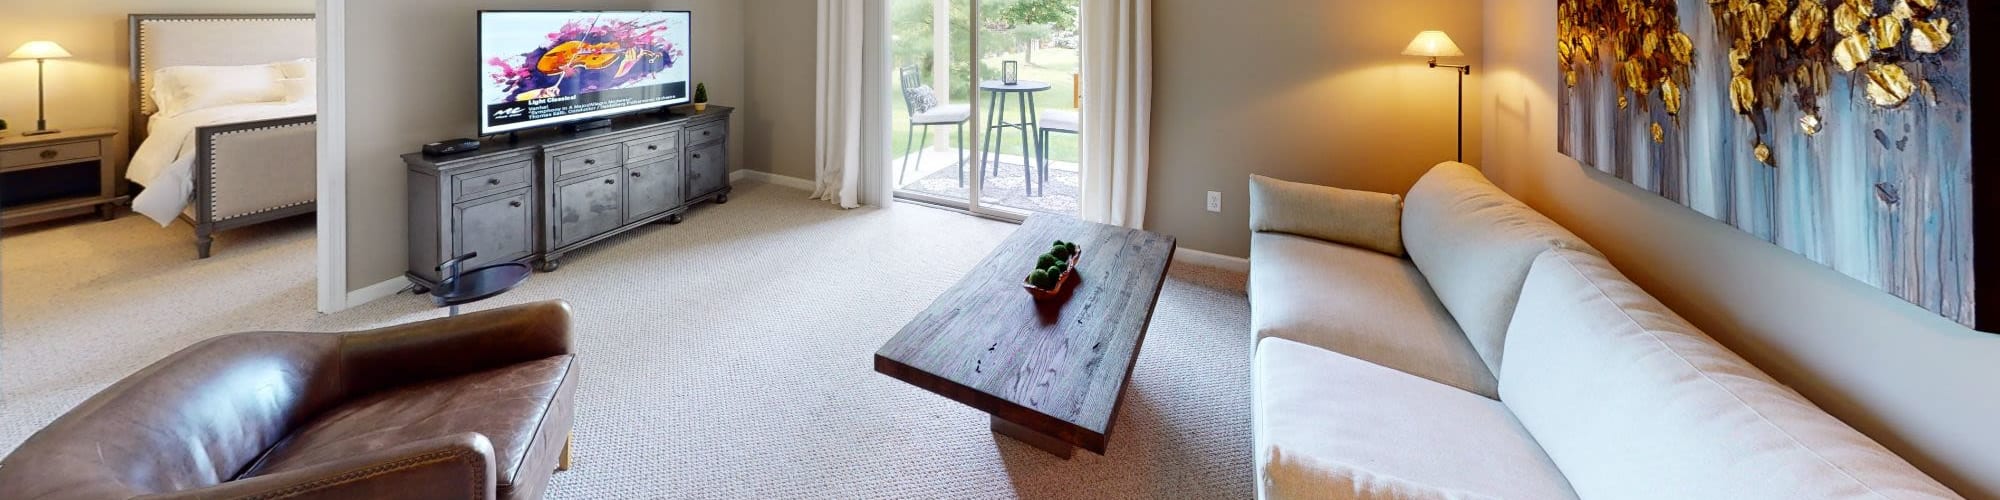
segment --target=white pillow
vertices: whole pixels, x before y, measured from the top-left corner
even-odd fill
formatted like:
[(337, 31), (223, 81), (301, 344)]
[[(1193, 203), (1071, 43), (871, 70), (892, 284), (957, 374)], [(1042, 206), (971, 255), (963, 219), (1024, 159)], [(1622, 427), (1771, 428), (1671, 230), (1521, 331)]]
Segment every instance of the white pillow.
[(234, 104), (283, 101), (286, 97), (285, 86), (279, 83), (283, 73), (274, 65), (261, 64), (241, 66), (178, 66), (159, 69), (154, 80), (156, 101), (160, 113), (169, 117), (192, 111), (225, 105)]
[(291, 103), (303, 103), (316, 102), (316, 89), (315, 82), (308, 78), (289, 78), (278, 81), (284, 88), (286, 95), (284, 101)]
[(293, 60), (271, 63), (277, 67), (285, 79), (314, 79), (316, 75), (316, 66), (314, 58), (303, 58)]

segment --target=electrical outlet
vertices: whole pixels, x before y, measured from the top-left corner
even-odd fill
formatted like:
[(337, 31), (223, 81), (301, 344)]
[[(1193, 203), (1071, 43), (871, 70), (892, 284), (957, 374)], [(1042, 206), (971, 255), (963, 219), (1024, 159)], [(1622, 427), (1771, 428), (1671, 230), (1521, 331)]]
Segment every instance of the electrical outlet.
[(1208, 191), (1206, 197), (1206, 209), (1210, 212), (1221, 213), (1221, 193), (1217, 191)]

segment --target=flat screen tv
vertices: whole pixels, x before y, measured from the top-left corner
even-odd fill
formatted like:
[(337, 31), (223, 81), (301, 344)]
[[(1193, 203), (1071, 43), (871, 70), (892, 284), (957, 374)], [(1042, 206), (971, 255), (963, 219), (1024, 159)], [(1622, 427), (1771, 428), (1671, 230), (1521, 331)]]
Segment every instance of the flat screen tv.
[(479, 16), (480, 83), (480, 135), (484, 136), (642, 111), (688, 102), (691, 96), (689, 46), (691, 13), (684, 11), (480, 11)]

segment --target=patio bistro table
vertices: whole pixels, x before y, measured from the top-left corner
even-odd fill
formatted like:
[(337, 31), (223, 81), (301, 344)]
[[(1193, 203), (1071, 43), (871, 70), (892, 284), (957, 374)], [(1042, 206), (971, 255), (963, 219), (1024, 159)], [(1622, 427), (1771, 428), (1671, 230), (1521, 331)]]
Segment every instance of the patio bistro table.
[[(987, 138), (982, 138), (983, 151), (992, 151), (992, 166), (1000, 166), (999, 149), (1002, 139), (1000, 132), (1010, 128), (1020, 130), (1022, 141), (1022, 164), (1024, 171), (1024, 187), (1028, 196), (1037, 196), (1035, 176), (1029, 163), (1029, 151), (1034, 148), (1037, 135), (1035, 131), (1038, 116), (1034, 94), (1053, 88), (1049, 83), (1022, 79), (1011, 85), (999, 80), (987, 80), (980, 83), (980, 89), (992, 95), (987, 115)], [(1020, 94), (1016, 98), (1018, 114), (1018, 122), (1008, 122), (1004, 116), (1008, 94)], [(987, 147), (988, 140), (992, 146)], [(982, 156), (982, 164), (986, 163)]]

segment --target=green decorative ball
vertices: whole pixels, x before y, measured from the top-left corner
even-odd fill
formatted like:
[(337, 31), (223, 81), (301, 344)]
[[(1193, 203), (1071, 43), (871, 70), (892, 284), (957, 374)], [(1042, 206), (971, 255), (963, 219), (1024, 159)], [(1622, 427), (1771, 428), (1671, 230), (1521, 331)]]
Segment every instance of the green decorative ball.
[(1055, 285), (1057, 280), (1055, 276), (1042, 269), (1037, 269), (1029, 275), (1029, 283), (1041, 289), (1052, 289)]
[(1071, 250), (1068, 246), (1059, 244), (1054, 246), (1049, 253), (1051, 255), (1060, 260), (1065, 260), (1069, 258), (1071, 254)]
[(1050, 254), (1043, 254), (1038, 259), (1035, 267), (1038, 269), (1043, 269), (1049, 267), (1054, 264), (1061, 261), (1062, 259)]
[(1049, 274), (1057, 275), (1058, 277), (1068, 269), (1067, 263), (1063, 262), (1058, 262), (1047, 269)]
[(1080, 251), (1079, 247), (1075, 243), (1065, 243), (1066, 248), (1068, 252), (1073, 255)]

